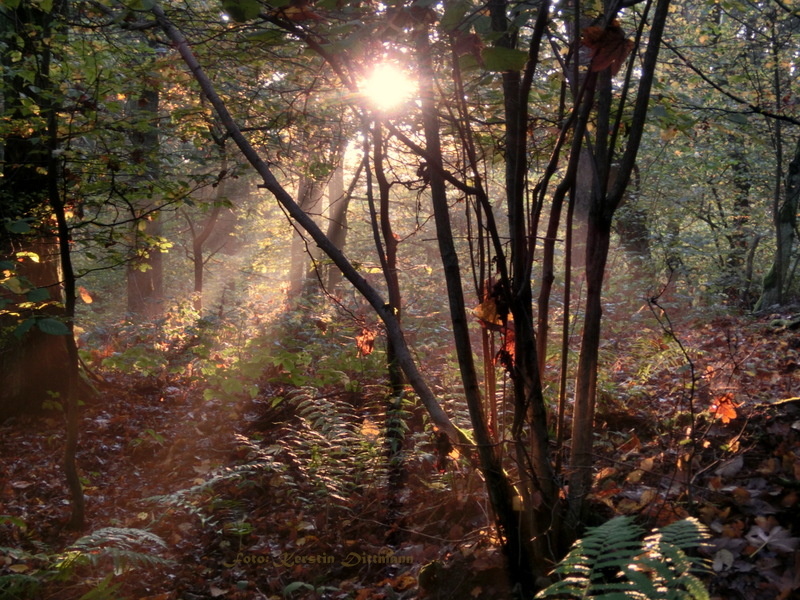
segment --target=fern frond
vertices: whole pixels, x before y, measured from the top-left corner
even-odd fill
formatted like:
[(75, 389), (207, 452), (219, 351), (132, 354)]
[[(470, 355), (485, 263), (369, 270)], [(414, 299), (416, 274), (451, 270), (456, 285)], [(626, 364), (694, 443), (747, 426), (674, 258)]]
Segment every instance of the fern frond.
[(78, 565), (87, 563), (95, 566), (106, 560), (112, 560), (115, 575), (132, 569), (146, 566), (166, 566), (172, 562), (156, 555), (168, 546), (161, 537), (144, 529), (108, 527), (99, 529), (75, 541), (57, 558), (56, 565), (59, 570), (68, 571)]
[(634, 523), (632, 517), (616, 517), (598, 527), (589, 529), (585, 537), (575, 543), (570, 551), (552, 572), (564, 578), (537, 594), (536, 598), (556, 598), (608, 600), (708, 600), (709, 596), (702, 581), (690, 571), (702, 563), (691, 556), (686, 552), (700, 545), (708, 535), (704, 526), (695, 519), (686, 519), (652, 532), (642, 540), (643, 530)]

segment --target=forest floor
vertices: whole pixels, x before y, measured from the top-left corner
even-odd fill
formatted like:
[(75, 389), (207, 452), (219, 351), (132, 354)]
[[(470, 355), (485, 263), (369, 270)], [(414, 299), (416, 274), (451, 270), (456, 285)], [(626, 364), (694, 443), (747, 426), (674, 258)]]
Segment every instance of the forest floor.
[[(236, 473), (268, 453), (292, 417), (274, 408), (269, 398), (286, 390), (267, 389), (247, 405), (232, 406), (206, 397), (188, 381), (107, 375), (99, 396), (82, 408), (79, 465), (85, 480), (87, 527), (82, 533), (66, 531), (70, 505), (61, 467), (63, 420), (54, 416), (15, 418), (0, 425), (0, 516), (0, 547), (0, 597), (49, 599), (116, 598), (163, 600), (298, 598), (507, 598), (502, 557), (495, 543), (480, 479), (454, 459), (410, 463), (394, 490), (364, 489), (349, 497), (308, 504), (297, 499), (314, 494), (316, 483), (295, 479), (297, 488), (291, 494), (277, 475), (265, 469)], [(671, 343), (658, 331), (626, 343), (609, 341), (606, 355), (616, 359), (601, 387), (594, 501), (599, 517), (638, 515), (646, 526), (660, 526), (692, 514), (710, 528), (708, 584), (713, 598), (758, 600), (800, 598), (800, 339), (800, 332), (771, 317), (716, 318), (682, 328), (681, 342), (693, 360), (692, 367), (667, 350)], [(150, 530), (165, 540), (165, 547), (130, 544), (131, 554), (117, 558), (136, 568), (113, 574), (99, 536), (88, 560), (69, 561), (78, 537), (109, 527)], [(685, 385), (688, 370), (694, 370), (697, 384), (692, 394)], [(37, 590), (22, 584), (45, 581)], [(437, 458), (434, 443), (425, 456)], [(10, 583), (15, 576), (20, 581), (15, 593)]]

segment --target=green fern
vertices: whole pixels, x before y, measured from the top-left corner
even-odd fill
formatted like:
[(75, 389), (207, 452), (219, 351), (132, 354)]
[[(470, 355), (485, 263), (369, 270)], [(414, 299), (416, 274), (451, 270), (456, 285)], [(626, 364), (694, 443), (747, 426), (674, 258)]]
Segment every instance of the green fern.
[(147, 497), (144, 501), (173, 507), (183, 511), (188, 514), (198, 518), (203, 526), (210, 525), (218, 525), (217, 519), (212, 513), (214, 508), (224, 507), (224, 502), (217, 502), (214, 488), (226, 483), (236, 482), (242, 485), (248, 485), (254, 482), (258, 477), (266, 474), (281, 473), (285, 470), (285, 466), (273, 457), (270, 449), (265, 450), (260, 448), (245, 436), (237, 435), (238, 442), (250, 451), (251, 460), (245, 463), (231, 467), (220, 468), (211, 473), (208, 478), (195, 485), (177, 490), (168, 494)]
[(692, 571), (698, 567), (699, 561), (687, 554), (687, 550), (699, 546), (708, 535), (703, 525), (691, 518), (673, 523), (642, 538), (643, 530), (629, 517), (617, 517), (588, 531), (585, 537), (575, 543), (570, 551), (554, 570), (561, 579), (537, 594), (536, 598), (616, 600), (646, 599), (651, 600), (708, 600), (708, 593), (702, 582)]
[(155, 554), (167, 548), (166, 543), (158, 536), (143, 529), (107, 527), (95, 531), (78, 539), (56, 558), (55, 565), (59, 571), (71, 573), (74, 567), (84, 564), (95, 566), (110, 560), (113, 565), (113, 574), (118, 575), (135, 568), (154, 566), (165, 566), (172, 563)]
[[(141, 529), (108, 527), (100, 529), (80, 538), (60, 553), (51, 553), (43, 549), (35, 554), (16, 548), (0, 547), (0, 553), (31, 568), (30, 573), (10, 573), (0, 575), (0, 598), (36, 598), (42, 588), (55, 582), (72, 582), (76, 577), (76, 568), (81, 567), (102, 567), (112, 564), (113, 574), (109, 573), (79, 600), (112, 600), (119, 597), (120, 584), (113, 577), (135, 568), (170, 565), (172, 562), (157, 555), (168, 546), (158, 535)], [(18, 519), (16, 524), (24, 528), (24, 523)], [(89, 580), (80, 575), (85, 582)]]

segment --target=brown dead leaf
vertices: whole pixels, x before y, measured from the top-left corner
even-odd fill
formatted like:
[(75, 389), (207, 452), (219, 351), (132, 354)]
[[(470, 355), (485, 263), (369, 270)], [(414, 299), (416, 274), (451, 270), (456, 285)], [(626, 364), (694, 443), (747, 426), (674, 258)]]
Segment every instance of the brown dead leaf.
[(458, 30), (453, 35), (453, 51), (457, 56), (468, 55), (472, 55), (481, 66), (483, 62), (482, 50), (484, 46), (481, 37), (475, 33), (469, 33)]
[(612, 75), (616, 75), (634, 47), (634, 42), (626, 37), (618, 21), (614, 20), (608, 27), (592, 26), (584, 29), (582, 43), (590, 49), (592, 56), (591, 71), (598, 72), (610, 68)]
[(780, 526), (773, 527), (769, 532), (754, 524), (745, 537), (749, 544), (755, 548), (756, 552), (766, 546), (768, 549), (778, 553), (789, 553), (795, 551), (800, 545), (800, 538), (792, 537), (789, 531)]
[(749, 491), (742, 487), (736, 487), (731, 493), (733, 497), (734, 502), (739, 505), (744, 505), (749, 503), (751, 499), (751, 495)]
[(638, 437), (635, 432), (634, 432), (629, 440), (624, 443), (618, 448), (618, 452), (623, 455), (639, 451), (641, 447), (641, 443)]
[(635, 484), (639, 482), (642, 478), (645, 473), (641, 469), (637, 469), (632, 471), (627, 475), (625, 480), (626, 482)]
[(733, 538), (736, 539), (741, 538), (744, 532), (744, 522), (739, 519), (732, 522), (724, 524), (721, 533), (723, 537)]

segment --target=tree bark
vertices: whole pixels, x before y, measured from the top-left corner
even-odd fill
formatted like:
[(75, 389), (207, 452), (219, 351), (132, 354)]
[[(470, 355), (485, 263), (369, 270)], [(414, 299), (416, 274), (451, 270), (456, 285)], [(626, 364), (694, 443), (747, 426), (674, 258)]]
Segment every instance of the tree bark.
[[(289, 298), (299, 298), (303, 291), (309, 271), (311, 255), (304, 237), (300, 231), (295, 230), (292, 240), (291, 249), (291, 260), (289, 276)], [(312, 179), (308, 176), (301, 176), (297, 194), (299, 207), (309, 216), (319, 211), (322, 198), (322, 184)]]
[(145, 89), (140, 95), (132, 111), (143, 123), (143, 129), (130, 134), (134, 149), (131, 156), (141, 169), (141, 173), (138, 177), (140, 186), (148, 196), (135, 207), (140, 215), (145, 214), (133, 223), (131, 256), (127, 272), (127, 312), (132, 316), (137, 316), (152, 320), (160, 317), (164, 310), (163, 267), (163, 255), (155, 240), (162, 234), (162, 225), (156, 210), (157, 201), (153, 197), (154, 184), (160, 174), (158, 117), (160, 93), (157, 87), (153, 89)]
[(796, 226), (796, 217), (800, 203), (800, 138), (795, 147), (794, 157), (790, 163), (786, 179), (785, 194), (782, 202), (774, 217), (776, 236), (776, 249), (773, 259), (772, 266), (764, 278), (762, 294), (756, 305), (756, 310), (766, 310), (773, 306), (782, 304), (787, 284), (792, 249), (794, 242)]

